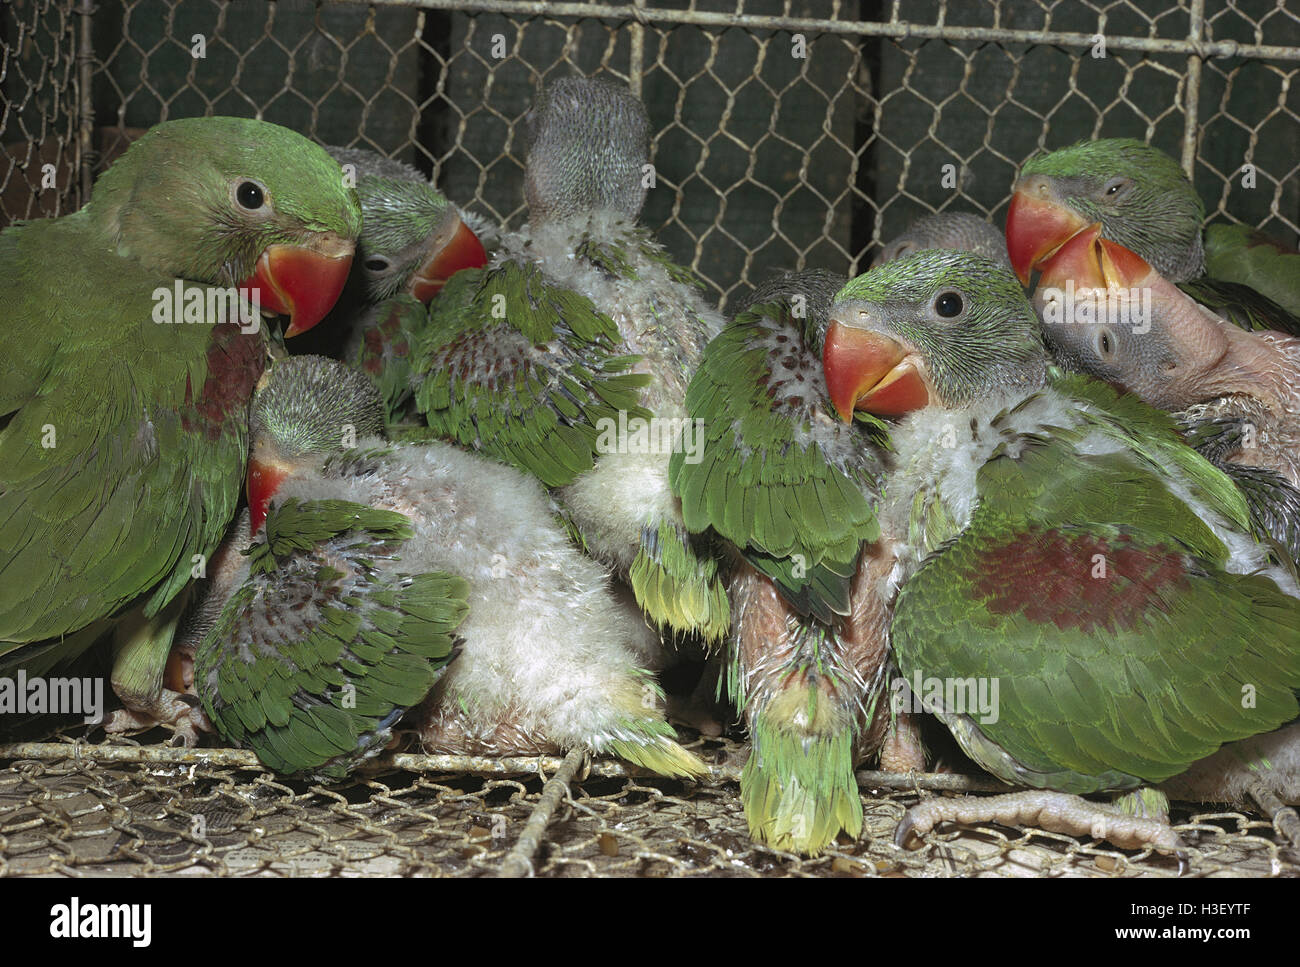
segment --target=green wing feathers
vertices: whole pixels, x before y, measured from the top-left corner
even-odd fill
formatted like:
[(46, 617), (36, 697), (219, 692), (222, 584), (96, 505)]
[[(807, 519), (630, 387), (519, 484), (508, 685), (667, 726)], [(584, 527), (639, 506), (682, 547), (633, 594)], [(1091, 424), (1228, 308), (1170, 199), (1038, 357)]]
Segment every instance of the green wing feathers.
[(455, 630), (467, 614), (467, 582), (443, 573), (405, 575), (380, 567), (394, 557), (411, 526), (403, 515), (340, 501), (287, 502), (268, 515), (265, 540), (250, 548), (250, 577), (232, 598), (196, 653), (195, 679), (206, 713), (226, 740), (254, 750), (265, 765), (284, 774), (306, 772), (328, 779), (342, 778), (363, 759), (381, 750), (402, 713), (425, 698), (453, 653)]
[(411, 380), (411, 352), (428, 322), (427, 309), (410, 295), (398, 295), (368, 309), (356, 325), (356, 330), (345, 351), (344, 358), (351, 366), (368, 374), (376, 383), (385, 407), (385, 422), (396, 423), (405, 415), (412, 395)]
[(432, 428), (449, 438), (528, 471), (548, 486), (562, 486), (593, 467), (603, 419), (617, 422), (620, 413), (647, 419), (652, 415), (640, 405), (640, 390), (650, 382), (647, 375), (629, 372), (638, 358), (615, 353), (619, 338), (616, 326), (582, 295), (548, 283), (538, 268), (506, 261), (493, 269), (465, 270), (452, 277), (434, 304), (428, 328), (417, 346), (414, 373), (417, 406)]
[(726, 589), (718, 570), (718, 560), (710, 554), (697, 552), (693, 540), (672, 521), (663, 521), (657, 527), (649, 526), (643, 529), (640, 549), (629, 570), (629, 580), (638, 602), (655, 623), (683, 633), (699, 632), (708, 643), (720, 641), (730, 628), (730, 613)]
[(1007, 782), (1083, 793), (1160, 782), (1231, 741), (1275, 728), (1298, 715), (1293, 690), (1300, 685), (1300, 604), (1264, 576), (1227, 573), (1228, 549), (1191, 508), (1133, 454), (1084, 455), (1060, 439), (1030, 446), (1016, 459), (996, 456), (978, 472), (979, 504), (961, 537), (932, 555), (900, 593), (891, 632), (903, 677), (938, 675), (948, 680), (999, 683), (998, 711), (990, 722), (951, 708), (945, 717), (969, 754)]
[(704, 425), (704, 444), (699, 462), (689, 463), (682, 452), (672, 454), (669, 482), (681, 500), (684, 522), (693, 533), (711, 528), (736, 546), (779, 584), (790, 600), (823, 620), (847, 611), (848, 586), (863, 544), (880, 536), (875, 511), (880, 465), (862, 430), (830, 418), (823, 405), (826, 393), (819, 359), (781, 304), (763, 303), (741, 314), (711, 341), (687, 393), (687, 411)]
[(1283, 246), (1246, 225), (1215, 224), (1208, 227), (1204, 235), (1206, 272), (1211, 279), (1246, 287), (1263, 296), (1281, 315), (1276, 311), (1265, 313), (1262, 318), (1253, 318), (1251, 328), (1272, 328), (1300, 336), (1300, 253)]
[[(210, 555), (221, 539), (239, 500), (247, 446), (247, 396), (262, 370), (266, 343), (261, 331), (245, 335), (233, 324), (155, 324), (150, 279), (120, 278), (120, 268), (75, 260), (78, 267), (57, 295), (104, 325), (79, 329), (77, 339), (49, 345), (49, 334), (28, 333), (32, 327), (59, 327), (52, 307), (37, 300), (55, 298), (45, 284), (15, 273), (17, 341), (29, 342), (47, 388), (12, 403), (10, 422), (0, 432), (0, 545), (7, 551), (0, 580), (0, 650), (71, 632), (138, 602), (152, 618), (190, 581), (197, 555)], [(24, 225), (16, 243), (7, 232), (4, 245), (36, 246), (40, 261), (72, 261), (80, 241), (70, 218)], [(105, 358), (131, 358), (132, 367), (103, 367)]]

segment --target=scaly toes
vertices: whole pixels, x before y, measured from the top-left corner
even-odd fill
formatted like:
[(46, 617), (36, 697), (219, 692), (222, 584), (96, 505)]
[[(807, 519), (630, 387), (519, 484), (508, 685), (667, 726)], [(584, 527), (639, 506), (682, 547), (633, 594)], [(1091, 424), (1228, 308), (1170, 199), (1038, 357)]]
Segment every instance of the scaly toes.
[(903, 848), (911, 836), (923, 837), (942, 821), (967, 825), (990, 822), (1010, 826), (1030, 826), (1075, 836), (1089, 836), (1126, 849), (1151, 848), (1178, 858), (1180, 874), (1188, 868), (1189, 857), (1186, 848), (1168, 822), (1161, 819), (1130, 815), (1110, 805), (1091, 802), (1073, 795), (1048, 791), (1032, 790), (990, 797), (930, 798), (910, 808), (896, 830), (895, 844)]

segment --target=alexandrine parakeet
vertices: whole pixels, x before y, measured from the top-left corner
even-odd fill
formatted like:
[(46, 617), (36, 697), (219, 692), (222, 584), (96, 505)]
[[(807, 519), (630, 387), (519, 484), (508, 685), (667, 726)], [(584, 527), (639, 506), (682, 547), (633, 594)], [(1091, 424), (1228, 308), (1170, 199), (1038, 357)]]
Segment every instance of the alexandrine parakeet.
[(879, 501), (881, 424), (844, 425), (830, 411), (820, 356), (831, 300), (847, 280), (826, 271), (787, 275), (759, 286), (709, 345), (687, 393), (688, 411), (704, 430), (700, 459), (674, 453), (670, 477), (688, 529), (716, 534), (734, 550), (737, 559), (729, 583), (734, 627), (728, 640), (727, 690), (748, 724), (752, 749), (740, 782), (746, 817), (753, 838), (778, 848), (815, 855), (830, 845), (841, 831), (857, 838), (864, 822), (853, 764), (879, 747), (881, 736), (868, 730), (884, 676), (887, 637), (883, 610), (870, 592), (873, 557), (862, 550), (879, 536), (874, 512)]
[[(1052, 829), (1181, 852), (1179, 840), (1160, 817), (1136, 816), (1067, 795), (1135, 789), (1173, 778), (1229, 743), (1276, 729), (1296, 718), (1300, 667), (1300, 592), (1292, 570), (1274, 565), (1252, 532), (1246, 502), (1231, 479), (1183, 442), (1169, 416), (1084, 375), (1056, 376), (1034, 312), (1014, 277), (988, 260), (964, 253), (929, 251), (903, 257), (852, 281), (836, 298), (822, 356), (830, 396), (846, 421), (856, 408), (897, 415), (880, 516), (882, 539), (894, 561), (882, 595), (897, 589), (889, 627), (894, 658), (903, 681), (915, 684), (970, 757), (1001, 779), (1034, 791), (984, 800), (929, 800), (912, 809), (899, 831), (899, 838), (943, 820), (1038, 823)], [(969, 688), (931, 690), (929, 682), (998, 684), (993, 708), (972, 707)]]
[(363, 215), (363, 227), (357, 243), (357, 263), (368, 303), (377, 303), (403, 292), (426, 305), (456, 271), (486, 264), (485, 248), (461, 211), (415, 169), (365, 149), (330, 147), (328, 151), (354, 179)]
[(721, 327), (721, 318), (705, 304), (693, 273), (674, 264), (636, 221), (653, 174), (649, 161), (649, 122), (644, 107), (627, 89), (608, 81), (572, 77), (545, 88), (530, 113), (525, 182), (530, 221), (521, 231), (507, 235), (488, 269), (458, 272), (435, 302), (414, 363), (417, 404), (431, 428), (450, 439), (526, 470), (552, 489), (587, 550), (630, 582), (639, 603), (657, 626), (720, 640), (729, 624), (725, 591), (715, 561), (687, 532), (667, 480), (670, 451), (693, 446), (692, 426), (684, 423), (686, 386), (706, 343)]
[(382, 426), (382, 405), (372, 383), (343, 363), (303, 355), (278, 362), (253, 400), (249, 498), (255, 543), (248, 574), (197, 649), (193, 678), (210, 720), (227, 739), (252, 748), (274, 769), (336, 777), (354, 766), (411, 706), (421, 704), (412, 722), (429, 751), (490, 755), (534, 754), (580, 747), (620, 757), (665, 775), (687, 777), (707, 771), (698, 758), (680, 746), (664, 718), (660, 688), (640, 663), (656, 643), (636, 611), (622, 607), (610, 593), (607, 572), (573, 546), (540, 485), (522, 472), (444, 443), (391, 447), (373, 432)]
[(234, 516), (246, 459), (248, 401), (268, 355), (261, 317), (235, 295), (237, 285), (265, 311), (289, 315), (288, 336), (312, 327), (328, 312), (345, 282), (362, 219), (354, 191), (344, 184), (340, 167), (319, 147), (283, 127), (246, 119), (215, 117), (170, 121), (150, 129), (100, 177), (85, 208), (61, 218), (19, 224), (0, 233), (0, 488), (0, 671), (38, 675), (89, 647), (102, 631), (116, 627), (118, 652), (112, 683), (130, 709), (167, 717), (160, 680), (183, 589), (201, 570)]
[(427, 305), (457, 270), (485, 266), (487, 257), (483, 244), (469, 223), (472, 219), (453, 204), (415, 168), (365, 149), (331, 147), (327, 149), (355, 184), (364, 217), (351, 278), (328, 323), (336, 330), (307, 349), (338, 356), (375, 379), (385, 403), (386, 419), (394, 423), (406, 415), (410, 398), (410, 351), (416, 336), (427, 323)]
[(1064, 366), (1096, 376), (1176, 416), (1191, 443), (1233, 476), (1250, 503), (1252, 513), (1294, 560), (1300, 561), (1300, 371), (1300, 338), (1271, 331), (1245, 331), (1216, 315), (1160, 275), (1136, 254), (1099, 236), (1099, 226), (1092, 226), (1063, 245), (1044, 265), (1034, 297), (1049, 347)]
[[(1182, 286), (1190, 295), (1243, 328), (1279, 330), (1300, 336), (1300, 253), (1281, 257), (1274, 248), (1257, 245), (1226, 227), (1213, 226), (1203, 235), (1204, 208), (1196, 191), (1176, 161), (1158, 149), (1133, 139), (1098, 139), (1081, 143), (1033, 158), (1023, 166), (1008, 213), (1006, 235), (1011, 264), (1023, 283), (1029, 283), (1030, 272), (1070, 237), (1092, 224), (1101, 223), (1103, 236), (1135, 252), (1165, 278)], [(1207, 240), (1213, 240), (1212, 272), (1207, 274)]]

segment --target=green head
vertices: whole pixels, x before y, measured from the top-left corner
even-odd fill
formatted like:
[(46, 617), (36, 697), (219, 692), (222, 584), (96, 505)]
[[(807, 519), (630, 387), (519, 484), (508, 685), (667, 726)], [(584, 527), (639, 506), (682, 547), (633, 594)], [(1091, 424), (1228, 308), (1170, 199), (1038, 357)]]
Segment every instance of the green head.
[(836, 297), (823, 350), (823, 364), (832, 403), (847, 421), (856, 407), (881, 416), (898, 416), (926, 406), (963, 407), (1002, 387), (1035, 387), (1044, 384), (1050, 359), (1041, 338), (1038, 319), (1014, 276), (995, 262), (971, 253), (948, 250), (926, 250), (902, 256), (849, 282)]
[(368, 377), (336, 360), (321, 356), (304, 355), (282, 358), (273, 365), (254, 394), (251, 405), (250, 432), (252, 447), (248, 472), (248, 494), (254, 532), (265, 518), (267, 504), (284, 480), (319, 465), (325, 456), (351, 449), (361, 437), (382, 433), (384, 407), (378, 391)]
[(304, 244), (316, 236), (331, 234), (349, 243), (357, 239), (361, 229), (361, 214), (355, 192), (344, 184), (341, 168), (322, 148), (287, 128), (247, 118), (209, 117), (168, 121), (149, 129), (96, 183), (89, 206), (93, 220), (113, 235), (120, 252), (155, 266), (166, 275), (211, 283), (234, 283), (251, 274), (258, 255), (270, 244)]
[(1162, 151), (1134, 139), (1103, 139), (1084, 142), (1031, 159), (1023, 168), (1008, 217), (1007, 244), (1017, 271), (1025, 279), (1030, 268), (1083, 227), (1100, 222), (1103, 237), (1132, 250), (1171, 281), (1182, 281), (1203, 274), (1204, 259), (1201, 235), (1205, 208), (1178, 163)]
[(639, 214), (646, 193), (644, 167), (649, 161), (649, 120), (642, 102), (626, 88), (605, 80), (574, 77), (556, 81), (545, 89), (528, 114), (528, 152), (525, 176), (526, 198), (534, 219), (561, 218), (585, 212), (611, 211), (633, 219)]
[(247, 284), (260, 290), (263, 307), (294, 317), (289, 335), (310, 327), (332, 307), (345, 280), (362, 220), (356, 193), (345, 184), (340, 166), (321, 148), (287, 128), (251, 119), (211, 117), (168, 121), (150, 129), (98, 180), (86, 211), (91, 223), (123, 257), (133, 258), (163, 276), (219, 285)]

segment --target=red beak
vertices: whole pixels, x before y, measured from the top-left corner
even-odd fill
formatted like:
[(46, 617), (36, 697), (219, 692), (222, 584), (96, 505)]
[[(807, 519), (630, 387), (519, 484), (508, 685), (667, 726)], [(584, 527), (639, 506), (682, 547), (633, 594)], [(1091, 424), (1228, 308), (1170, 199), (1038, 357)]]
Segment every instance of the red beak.
[(324, 233), (306, 246), (278, 244), (268, 246), (259, 257), (255, 272), (241, 285), (256, 293), (261, 307), (276, 313), (290, 315), (290, 324), (284, 334), (288, 338), (314, 327), (335, 304), (347, 279), (354, 251), (354, 241), (343, 239), (333, 233)]
[(1073, 235), (1041, 267), (1040, 285), (1059, 289), (1065, 287), (1067, 281), (1072, 280), (1076, 289), (1137, 288), (1144, 284), (1154, 270), (1141, 257), (1121, 245), (1101, 237), (1101, 227), (1099, 223), (1087, 227)]
[(1023, 284), (1028, 285), (1031, 270), (1088, 223), (1080, 215), (1051, 198), (1045, 181), (1035, 176), (1021, 181), (1014, 195), (1009, 209), (1006, 227), (1007, 250), (1013, 269)]
[(438, 250), (417, 270), (407, 288), (408, 293), (421, 302), (427, 304), (456, 272), (463, 269), (484, 267), (487, 263), (487, 254), (479, 238), (463, 221), (457, 218), (457, 227), (449, 242)]
[(266, 519), (269, 502), (289, 473), (289, 469), (274, 463), (264, 462), (253, 457), (249, 459), (247, 478), (247, 492), (250, 514), (250, 533), (257, 534)]
[(881, 334), (848, 326), (832, 320), (827, 333), (823, 349), (823, 368), (832, 405), (845, 422), (851, 422), (854, 409), (861, 409), (879, 416), (900, 416), (928, 405), (929, 393), (925, 382), (903, 345)]

